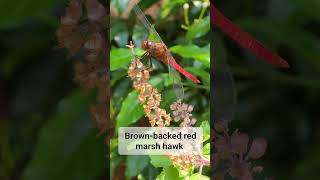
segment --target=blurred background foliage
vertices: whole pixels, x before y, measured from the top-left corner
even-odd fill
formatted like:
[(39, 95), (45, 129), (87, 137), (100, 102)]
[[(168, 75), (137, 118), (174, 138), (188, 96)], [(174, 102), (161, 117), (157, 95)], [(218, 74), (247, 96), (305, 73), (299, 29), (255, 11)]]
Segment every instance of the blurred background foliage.
[(73, 80), (74, 75), (72, 64), (73, 58), (67, 57), (66, 50), (56, 48), (58, 44), (55, 33), (60, 23), (60, 18), (63, 14), (65, 6), (70, 2), (66, 0), (24, 0), (20, 1), (0, 1), (0, 91), (0, 180), (15, 179), (33, 180), (54, 179), (80, 179), (87, 180), (107, 178), (107, 147), (103, 143), (103, 137), (96, 138), (97, 131), (92, 123), (88, 109), (89, 105), (95, 103), (95, 96), (93, 92), (85, 92), (80, 89)]
[[(135, 50), (138, 55), (142, 55), (144, 51), (140, 48), (142, 40), (147, 36), (145, 28), (142, 24), (136, 21), (136, 16), (132, 8), (136, 1), (131, 1), (113, 0), (111, 3), (111, 16), (110, 20), (111, 28), (110, 36), (111, 44), (110, 62), (112, 94), (111, 99), (111, 121), (114, 121), (115, 127), (115, 134), (111, 142), (111, 165), (110, 170), (113, 179), (130, 179), (135, 177), (139, 179), (183, 179), (181, 172), (178, 168), (174, 168), (168, 158), (164, 156), (122, 156), (118, 155), (117, 144), (117, 129), (120, 127), (135, 126), (150, 126), (149, 121), (145, 116), (143, 109), (138, 100), (138, 94), (132, 87), (132, 82), (127, 74), (128, 68), (133, 57), (130, 51), (126, 46), (131, 39), (135, 45)], [(140, 1), (139, 6), (146, 15), (148, 19), (158, 32), (179, 64), (188, 71), (197, 76), (202, 83), (198, 86), (189, 80), (182, 78), (185, 94), (183, 101), (194, 106), (193, 117), (198, 119), (196, 126), (203, 126), (209, 129), (210, 107), (210, 33), (209, 1), (198, 1), (198, 4), (193, 1), (183, 0), (172, 1), (168, 0), (157, 1), (152, 0), (150, 1)], [(167, 66), (158, 61), (153, 61), (155, 68), (151, 73), (150, 83), (160, 91), (162, 100), (160, 106), (170, 112), (169, 106), (176, 98), (175, 92), (170, 85)], [(199, 175), (194, 175), (198, 169), (192, 174), (193, 166), (188, 175), (191, 179), (197, 179)], [(209, 175), (209, 167), (203, 169), (203, 174)], [(206, 149), (206, 155), (209, 155), (210, 150)], [(206, 7), (201, 6), (203, 2), (206, 2)], [(188, 3), (189, 7), (184, 7), (184, 3)], [(173, 126), (179, 125), (172, 121)], [(208, 179), (208, 177), (202, 177)]]
[[(88, 107), (96, 99), (89, 93), (80, 91), (73, 81), (72, 64), (65, 51), (56, 49), (55, 31), (59, 25), (59, 19), (67, 3), (66, 0), (22, 0), (18, 1), (0, 1), (0, 160), (0, 179), (106, 179), (107, 164), (105, 161), (106, 147), (102, 144), (103, 138), (96, 139), (95, 135), (97, 131), (93, 128), (89, 118)], [(218, 31), (214, 31), (215, 42), (222, 45), (222, 50), (217, 52), (229, 62), (236, 79), (239, 99), (236, 117), (231, 125), (252, 136), (262, 136), (268, 139), (269, 146), (266, 154), (260, 163), (264, 165), (266, 176), (272, 176), (278, 179), (319, 179), (320, 148), (319, 143), (319, 114), (318, 110), (320, 97), (319, 91), (320, 83), (319, 78), (320, 64), (319, 37), (320, 5), (318, 0), (264, 0), (258, 1), (248, 0), (238, 1), (214, 0), (215, 5), (226, 15), (289, 61), (291, 68), (287, 70), (274, 70), (241, 48)], [(163, 0), (163, 10), (156, 18), (151, 18), (156, 24), (157, 29), (168, 46), (187, 43), (185, 30), (176, 31), (183, 22), (183, 0), (171, 1)], [(123, 47), (131, 37), (133, 21), (125, 19), (116, 23), (123, 23), (116, 32), (110, 34), (114, 48)], [(121, 87), (113, 96), (122, 102), (129, 92), (129, 79), (116, 80), (111, 84)], [(128, 162), (128, 166), (140, 167), (151, 179), (161, 171), (150, 164), (137, 166)], [(126, 160), (119, 158), (111, 162), (111, 166), (117, 167), (118, 172), (123, 172)], [(125, 12), (127, 0), (112, 0), (118, 12)], [(113, 77), (125, 78), (126, 71), (114, 71)], [(144, 1), (142, 8), (146, 9), (156, 2), (152, 0)], [(120, 111), (120, 104), (116, 105), (119, 101), (112, 100), (115, 114)], [(186, 60), (180, 62), (189, 66), (198, 65)], [(196, 44), (204, 48), (206, 43), (196, 39)], [(137, 174), (134, 168), (131, 172), (126, 172), (127, 176)], [(167, 173), (172, 174), (178, 173), (169, 167)], [(116, 33), (120, 39), (115, 40)], [(125, 55), (120, 50), (119, 55)]]
[(236, 82), (238, 93), (238, 102), (235, 119), (231, 122), (231, 126), (256, 137), (261, 136), (268, 140), (268, 148), (266, 154), (261, 161), (264, 166), (264, 175), (278, 179), (319, 179), (320, 150), (319, 141), (320, 136), (319, 127), (320, 79), (320, 49), (319, 32), (320, 24), (319, 13), (316, 9), (320, 8), (320, 1), (316, 0), (305, 1), (301, 0), (266, 0), (256, 1), (250, 0), (236, 1), (214, 0), (215, 6), (227, 16), (269, 47), (276, 51), (290, 63), (290, 69), (276, 70), (255, 57), (249, 52), (241, 48), (218, 30), (214, 29), (215, 44), (219, 44), (220, 49), (215, 52), (220, 58), (225, 58), (231, 66)]

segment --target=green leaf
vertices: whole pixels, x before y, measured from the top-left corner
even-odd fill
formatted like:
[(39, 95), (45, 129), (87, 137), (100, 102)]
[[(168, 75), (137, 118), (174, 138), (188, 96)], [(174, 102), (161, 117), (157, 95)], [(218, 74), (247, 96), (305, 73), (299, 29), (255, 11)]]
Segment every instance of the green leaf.
[(205, 18), (197, 20), (194, 21), (192, 25), (188, 28), (188, 33), (187, 31), (186, 38), (190, 40), (191, 40), (195, 38), (198, 38), (205, 35), (209, 32), (210, 28), (210, 20), (209, 16), (206, 16)]
[(154, 167), (165, 167), (165, 168), (170, 166), (171, 165), (171, 161), (170, 160), (167, 156), (163, 155), (150, 155), (151, 163)]
[(22, 180), (57, 180), (55, 179), (64, 180), (74, 179), (81, 180), (95, 179), (105, 168), (105, 161), (106, 149), (102, 139), (96, 139), (96, 131), (92, 128), (90, 118), (88, 111), (88, 104), (94, 100), (91, 96), (85, 95), (77, 92), (62, 101), (59, 105), (57, 113), (52, 119), (48, 120), (46, 124), (42, 127), (32, 159), (26, 168), (22, 176)]
[(126, 23), (122, 21), (116, 21), (112, 22), (112, 28), (110, 30), (110, 38), (113, 39), (114, 39), (114, 38), (119, 32), (128, 31)]
[[(110, 54), (110, 70), (113, 71), (119, 68), (123, 68), (130, 63), (133, 58), (133, 56), (129, 48), (112, 48)], [(134, 48), (138, 56), (139, 55), (143, 54), (144, 51), (138, 48)]]
[(119, 21), (115, 21), (117, 22), (112, 22), (112, 26), (110, 34), (111, 38), (112, 39), (117, 42), (118, 46), (121, 47), (125, 47), (126, 44), (127, 46), (129, 36), (128, 32), (127, 25), (125, 22)]
[(179, 173), (177, 169), (172, 166), (171, 166), (167, 168), (163, 168), (162, 172), (157, 176), (156, 180), (181, 180), (184, 178), (179, 177)]
[(203, 156), (207, 159), (210, 160), (210, 143), (206, 143), (206, 144), (207, 145), (203, 146), (202, 151)]
[(143, 170), (149, 163), (149, 158), (148, 156), (136, 155), (129, 155), (131, 156), (127, 156), (126, 163), (126, 169), (125, 174), (128, 179), (129, 179), (134, 176), (136, 176), (143, 171)]
[(210, 143), (206, 143), (206, 144), (207, 145), (203, 146), (202, 151), (203, 155), (210, 155)]
[(208, 121), (210, 120), (208, 119), (207, 121), (203, 121), (200, 126), (202, 128), (204, 139), (204, 141), (208, 140), (210, 137), (210, 125)]
[(187, 71), (199, 77), (202, 77), (200, 78), (204, 81), (201, 83), (208, 85), (210, 85), (210, 74), (206, 71), (202, 69), (193, 67), (189, 67), (185, 68)]
[(189, 177), (189, 180), (210, 180), (210, 178), (208, 176), (202, 175), (198, 173), (196, 173), (192, 175)]
[(132, 91), (134, 92), (129, 93), (127, 97), (123, 102), (120, 112), (117, 117), (117, 129), (120, 127), (125, 127), (131, 124), (136, 122), (139, 118), (143, 116), (143, 109), (139, 102), (138, 98), (138, 94), (136, 91)]
[(182, 11), (182, 5), (188, 1), (186, 0), (174, 0), (176, 1), (168, 0), (164, 0), (162, 6), (162, 8), (160, 12), (160, 17), (163, 19), (172, 14), (177, 14), (172, 11), (174, 11), (178, 9), (179, 8), (181, 8)]
[(196, 45), (192, 44), (188, 44), (190, 45), (177, 45), (170, 48), (168, 49), (173, 53), (175, 53), (185, 58), (192, 58), (200, 62), (205, 66), (209, 68), (210, 66), (210, 55), (209, 46), (208, 46), (201, 48)]
[(30, 19), (34, 18), (38, 18), (38, 19), (42, 18), (46, 16), (49, 17), (49, 11), (55, 7), (58, 3), (63, 2), (62, 0), (21, 0), (17, 1), (0, 1), (0, 7), (2, 7), (0, 13), (0, 28), (11, 28), (19, 25)]

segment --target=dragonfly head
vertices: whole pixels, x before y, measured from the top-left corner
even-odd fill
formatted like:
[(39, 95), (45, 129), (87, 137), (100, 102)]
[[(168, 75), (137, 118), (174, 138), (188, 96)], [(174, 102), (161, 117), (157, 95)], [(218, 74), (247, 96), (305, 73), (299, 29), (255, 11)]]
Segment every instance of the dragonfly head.
[(142, 42), (142, 46), (141, 44), (142, 49), (146, 50), (149, 49), (152, 43), (152, 42), (147, 40), (143, 40)]

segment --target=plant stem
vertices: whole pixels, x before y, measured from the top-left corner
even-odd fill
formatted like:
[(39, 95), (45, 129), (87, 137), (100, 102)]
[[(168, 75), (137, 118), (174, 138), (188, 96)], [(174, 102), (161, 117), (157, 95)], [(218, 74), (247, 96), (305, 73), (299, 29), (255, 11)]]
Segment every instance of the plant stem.
[(198, 17), (199, 21), (201, 19), (203, 19), (204, 14), (207, 8), (203, 7), (202, 7), (199, 18)]
[(184, 16), (186, 25), (189, 26), (190, 25), (189, 20), (188, 13), (188, 9), (184, 9)]

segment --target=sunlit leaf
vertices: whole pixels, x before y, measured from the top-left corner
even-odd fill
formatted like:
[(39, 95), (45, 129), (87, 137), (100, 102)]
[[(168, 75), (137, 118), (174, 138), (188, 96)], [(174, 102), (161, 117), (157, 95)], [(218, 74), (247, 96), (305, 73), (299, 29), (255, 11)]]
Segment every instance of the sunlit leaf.
[(208, 143), (202, 147), (202, 152), (203, 156), (209, 160), (210, 158), (210, 143)]
[(177, 169), (172, 166), (171, 166), (167, 168), (164, 168), (161, 173), (157, 176), (156, 180), (169, 180), (167, 179), (174, 180), (181, 180), (184, 178), (179, 177), (179, 173)]
[[(131, 52), (129, 48), (112, 48), (110, 54), (110, 69), (111, 71), (115, 70), (119, 68), (127, 68), (124, 66), (128, 66), (132, 59), (133, 59), (133, 54), (132, 56)], [(139, 49), (140, 48), (135, 48), (137, 55), (139, 55), (143, 54), (143, 50)]]
[(207, 67), (210, 67), (210, 56), (209, 47), (205, 47), (201, 48), (196, 45), (192, 44), (188, 45), (177, 45), (170, 48), (168, 49), (173, 53), (175, 53), (183, 57), (188, 58), (192, 58), (200, 62)]

